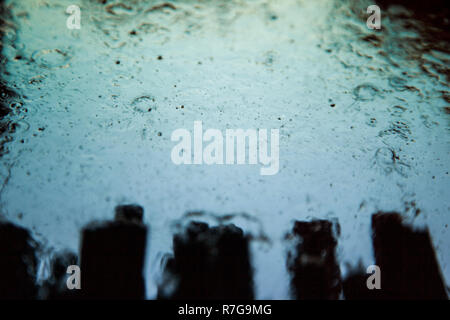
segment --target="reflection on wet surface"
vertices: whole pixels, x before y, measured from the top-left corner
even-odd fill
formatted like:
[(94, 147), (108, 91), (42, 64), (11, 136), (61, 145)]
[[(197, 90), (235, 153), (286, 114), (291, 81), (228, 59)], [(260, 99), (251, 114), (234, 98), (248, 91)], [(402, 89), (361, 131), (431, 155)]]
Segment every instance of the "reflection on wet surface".
[[(46, 248), (39, 258), (42, 262), (55, 252), (66, 248), (77, 252), (81, 229), (93, 220), (109, 219), (115, 205), (135, 202), (146, 208), (145, 223), (152, 227), (148, 239), (145, 275), (148, 298), (154, 298), (162, 275), (161, 259), (172, 250), (173, 224), (189, 212), (206, 212), (198, 218), (214, 226), (222, 222), (207, 217), (231, 215), (229, 220), (249, 235), (256, 298), (290, 298), (284, 238), (294, 220), (337, 219), (342, 230), (335, 253), (343, 276), (360, 261), (365, 266), (375, 263), (371, 237), (371, 215), (379, 210), (401, 212), (409, 225), (428, 226), (440, 267), (448, 285), (450, 280), (449, 187), (449, 94), (448, 10), (431, 11), (442, 3), (436, 0), (420, 7), (406, 2), (390, 6), (381, 0), (382, 30), (371, 30), (366, 27), (368, 1), (204, 1), (197, 3), (189, 1), (81, 1), (81, 30), (66, 29), (67, 9), (72, 1), (8, 1), (1, 5), (2, 71), (0, 104), (1, 166), (0, 204), (2, 217), (26, 228)], [(190, 128), (197, 119), (208, 128), (280, 128), (280, 172), (275, 176), (260, 176), (256, 166), (175, 166), (170, 159), (172, 131), (179, 128)]]

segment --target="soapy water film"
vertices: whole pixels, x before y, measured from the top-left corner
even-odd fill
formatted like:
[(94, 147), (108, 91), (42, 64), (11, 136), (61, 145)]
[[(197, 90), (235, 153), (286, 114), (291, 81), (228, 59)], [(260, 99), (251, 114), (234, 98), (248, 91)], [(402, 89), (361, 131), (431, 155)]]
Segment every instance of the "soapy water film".
[[(342, 272), (359, 261), (365, 266), (373, 264), (370, 234), (370, 215), (378, 210), (399, 211), (413, 226), (429, 228), (442, 272), (448, 286), (450, 282), (450, 234), (448, 230), (450, 200), (449, 165), (449, 63), (447, 17), (435, 11), (431, 22), (426, 8), (379, 3), (382, 10), (381, 30), (370, 30), (366, 25), (368, 1), (172, 1), (56, 1), (31, 0), (27, 1), (6, 1), (2, 6), (2, 59), (0, 209), (4, 218), (31, 230), (34, 237), (42, 243), (40, 278), (46, 278), (46, 262), (54, 252), (65, 249), (78, 250), (80, 229), (93, 220), (109, 219), (116, 204), (137, 203), (145, 208), (145, 223), (150, 226), (146, 263), (147, 298), (155, 298), (162, 257), (170, 251), (174, 226), (185, 222), (186, 212), (201, 211), (196, 217), (215, 224), (223, 215), (232, 214), (230, 220), (254, 236), (251, 246), (257, 298), (289, 298), (289, 282), (284, 263), (286, 252), (283, 237), (295, 219), (327, 218), (339, 221), (342, 230), (337, 253)], [(195, 120), (202, 120), (204, 128), (280, 128), (280, 170), (276, 176), (259, 176), (259, 166), (175, 166), (170, 159), (172, 131), (178, 128), (192, 129)], [(71, 30), (66, 27), (66, 8), (73, 3), (81, 7), (81, 30)]]

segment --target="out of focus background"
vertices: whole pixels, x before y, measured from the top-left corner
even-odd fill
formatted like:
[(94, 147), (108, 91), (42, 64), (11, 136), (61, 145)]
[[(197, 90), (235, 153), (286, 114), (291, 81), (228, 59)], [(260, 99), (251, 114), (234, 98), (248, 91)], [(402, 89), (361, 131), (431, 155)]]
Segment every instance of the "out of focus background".
[[(186, 212), (197, 212), (195, 218), (213, 224), (224, 215), (254, 238), (251, 242), (251, 261), (254, 269), (255, 297), (259, 299), (290, 299), (285, 237), (294, 220), (324, 219), (339, 222), (341, 229), (336, 255), (343, 275), (358, 264), (366, 267), (374, 263), (369, 217), (376, 211), (398, 211), (413, 228), (428, 227), (446, 285), (450, 286), (450, 171), (449, 13), (443, 1), (427, 1), (426, 5), (408, 1), (273, 0), (167, 1), (7, 0), (1, 4), (1, 101), (0, 216), (29, 230), (40, 244), (38, 280), (49, 278), (48, 263), (54, 253), (61, 250), (78, 251), (81, 228), (94, 220), (110, 219), (115, 206), (135, 202), (145, 208), (144, 221), (150, 228), (145, 264), (146, 297), (155, 299), (164, 255), (172, 250), (172, 238), (176, 225), (186, 221)], [(280, 129), (280, 171), (274, 176), (261, 176), (255, 165), (174, 165), (170, 157), (173, 146), (170, 133), (179, 128), (192, 130), (194, 121), (202, 121), (204, 129), (275, 128)], [(366, 8), (374, 3), (381, 8), (381, 29), (368, 29)], [(66, 7), (77, 4), (81, 11), (80, 29), (68, 29)]]

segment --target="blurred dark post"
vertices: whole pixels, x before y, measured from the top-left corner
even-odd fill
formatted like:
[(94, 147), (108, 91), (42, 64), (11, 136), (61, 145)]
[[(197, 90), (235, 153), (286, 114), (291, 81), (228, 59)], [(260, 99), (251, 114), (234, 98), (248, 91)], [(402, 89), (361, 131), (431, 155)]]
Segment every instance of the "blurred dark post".
[(210, 227), (206, 223), (191, 222), (184, 233), (175, 235), (173, 240), (174, 256), (167, 263), (164, 276), (166, 281), (159, 288), (158, 295), (160, 299), (168, 298), (173, 299), (253, 299), (253, 287), (252, 272), (249, 257), (249, 241), (241, 229), (233, 225)]
[[(315, 220), (310, 222), (295, 221), (292, 235), (300, 241), (296, 245), (294, 253), (288, 254), (287, 266), (292, 276), (291, 287), (296, 298), (300, 300), (307, 299), (338, 299), (341, 291), (341, 279), (339, 266), (336, 261), (335, 252), (337, 241), (333, 234), (333, 223), (326, 220)], [(334, 226), (339, 230), (339, 224)]]
[(35, 299), (37, 295), (36, 279), (37, 267), (36, 249), (37, 245), (31, 237), (28, 230), (8, 222), (0, 222), (0, 299)]
[(380, 290), (374, 289), (370, 290), (367, 286), (367, 280), (372, 274), (367, 274), (365, 269), (361, 268), (362, 269), (351, 271), (345, 279), (342, 284), (343, 288), (344, 296), (346, 300), (374, 300), (380, 298)]
[(145, 287), (143, 275), (143, 270), (146, 244), (147, 230), (146, 226), (142, 223), (143, 211), (142, 207), (134, 205), (116, 207), (116, 221), (90, 225), (83, 230), (81, 253), (81, 297), (91, 299), (145, 299)]
[(400, 215), (396, 213), (384, 213), (380, 212), (372, 215), (373, 245), (375, 254), (376, 264), (381, 268), (381, 287), (380, 294), (383, 299), (448, 299), (428, 230), (420, 230), (416, 231), (411, 228), (402, 224), (402, 220)]
[(74, 299), (79, 297), (79, 293), (78, 290), (69, 290), (67, 287), (67, 282), (69, 275), (67, 271), (68, 266), (73, 265), (78, 265), (78, 259), (77, 255), (72, 252), (65, 250), (56, 253), (52, 258), (51, 263), (51, 272), (50, 276), (42, 285), (40, 289), (40, 298), (42, 299), (53, 300)]

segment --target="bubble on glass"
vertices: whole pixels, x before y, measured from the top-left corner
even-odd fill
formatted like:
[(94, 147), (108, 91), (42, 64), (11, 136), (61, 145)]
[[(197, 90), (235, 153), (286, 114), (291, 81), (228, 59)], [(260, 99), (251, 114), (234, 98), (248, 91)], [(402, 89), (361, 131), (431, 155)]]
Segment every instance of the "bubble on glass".
[(354, 96), (357, 101), (369, 101), (374, 100), (377, 95), (378, 95), (380, 90), (374, 85), (372, 84), (367, 83), (359, 85), (353, 90), (353, 92)]
[(42, 50), (36, 51), (32, 54), (31, 59), (32, 61), (37, 63), (41, 67), (50, 69), (54, 68), (58, 68), (67, 67), (68, 63), (71, 58), (69, 54), (59, 49), (44, 49)]
[(131, 105), (134, 111), (141, 113), (147, 113), (151, 112), (156, 109), (155, 104), (155, 98), (149, 95), (145, 95), (135, 98), (131, 103)]

